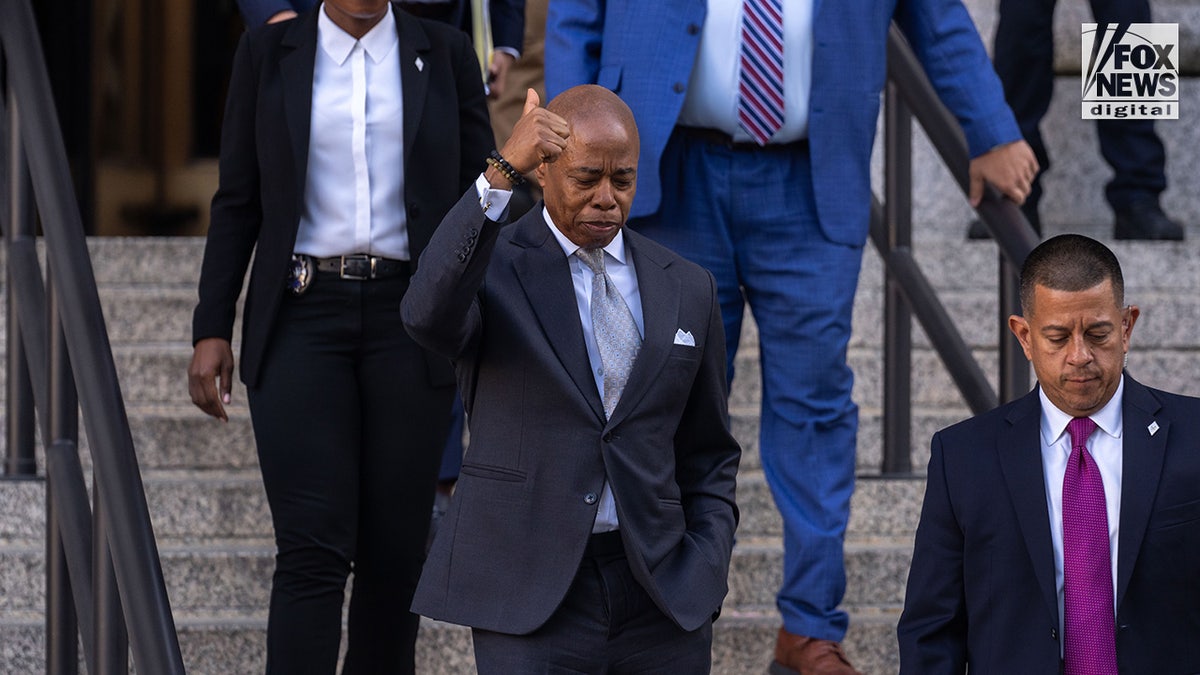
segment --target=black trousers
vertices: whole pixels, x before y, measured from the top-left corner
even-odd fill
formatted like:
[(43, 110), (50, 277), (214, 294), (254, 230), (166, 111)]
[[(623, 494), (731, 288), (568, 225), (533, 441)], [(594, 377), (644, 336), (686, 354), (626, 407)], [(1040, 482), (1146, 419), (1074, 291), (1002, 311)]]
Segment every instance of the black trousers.
[(666, 673), (703, 675), (711, 669), (712, 622), (694, 631), (683, 631), (657, 607), (633, 575), (619, 542), (619, 533), (599, 535), (600, 546), (591, 545), (564, 600), (546, 624), (530, 635), (513, 635), (476, 629), (472, 633), (478, 675), (659, 675)]
[(334, 673), (338, 659), (345, 585), (354, 572), (344, 673), (412, 673), (418, 617), (408, 611), (422, 565), (438, 464), (449, 424), (453, 386), (430, 387), (430, 358), (409, 337), (401, 323), (398, 306), (408, 284), (407, 276), (368, 281), (344, 280), (320, 273), (305, 295), (285, 297), (257, 387), (249, 390), (249, 402), (260, 462), (275, 531), (277, 554), (271, 596), (267, 642), (267, 673)]
[[(1017, 120), (1024, 138), (1031, 146), (1043, 172), (1051, 165), (1039, 127), (1050, 103), (1054, 82), (1053, 14), (1056, 0), (999, 0), (999, 17), (994, 46), (994, 66), (1003, 84), (1006, 99)], [(1154, 130), (1154, 120), (1096, 120), (1101, 154), (1114, 171), (1114, 178), (1106, 185), (1106, 199), (1114, 209), (1126, 209), (1145, 200), (1155, 200), (1166, 187), (1164, 146)], [(1092, 13), (1096, 23), (1146, 23), (1152, 21), (1148, 0), (1091, 0)], [(1029, 199), (1036, 205), (1042, 193), (1040, 178), (1033, 185)]]

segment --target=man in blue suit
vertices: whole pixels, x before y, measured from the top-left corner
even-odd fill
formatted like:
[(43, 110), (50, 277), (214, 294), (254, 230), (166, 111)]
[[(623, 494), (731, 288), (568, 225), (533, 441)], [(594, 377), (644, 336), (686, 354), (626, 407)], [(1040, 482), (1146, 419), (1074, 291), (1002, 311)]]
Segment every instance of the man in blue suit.
[[(933, 438), (928, 482), (898, 635), (902, 674), (1007, 673), (1065, 675), (1200, 673), (1200, 588), (1196, 572), (1200, 559), (1200, 399), (1154, 390), (1135, 381), (1123, 368), (1139, 309), (1125, 303), (1121, 267), (1110, 249), (1090, 238), (1068, 233), (1045, 241), (1027, 257), (1021, 277), (1021, 314), (1008, 320), (1037, 374), (1038, 386), (1023, 398), (938, 432)], [(1090, 476), (1099, 483), (1087, 495), (1075, 488)], [(1095, 497), (1091, 512), (1081, 497)], [(1075, 555), (1081, 544), (1092, 556)]]
[(843, 542), (854, 481), (857, 409), (851, 399), (852, 373), (845, 362), (854, 296), (869, 222), (871, 152), (886, 69), (886, 37), (893, 16), (904, 30), (940, 94), (962, 124), (971, 152), (972, 202), (977, 203), (986, 180), (1019, 204), (1024, 198), (1038, 166), (1003, 99), (1002, 90), (969, 15), (958, 0), (817, 0), (782, 3), (783, 124), (764, 144), (756, 143), (738, 121), (739, 50), (744, 0), (667, 0), (651, 3), (628, 0), (556, 0), (550, 4), (546, 40), (546, 86), (551, 97), (577, 83), (597, 83), (618, 93), (632, 108), (641, 130), (639, 188), (628, 225), (708, 268), (717, 279), (725, 327), (730, 378), (746, 300), (758, 325), (763, 383), (760, 448), (764, 471), (784, 520), (785, 577), (777, 601), (783, 620), (772, 668), (778, 673), (854, 673), (840, 648), (849, 620), (839, 606), (844, 594)]

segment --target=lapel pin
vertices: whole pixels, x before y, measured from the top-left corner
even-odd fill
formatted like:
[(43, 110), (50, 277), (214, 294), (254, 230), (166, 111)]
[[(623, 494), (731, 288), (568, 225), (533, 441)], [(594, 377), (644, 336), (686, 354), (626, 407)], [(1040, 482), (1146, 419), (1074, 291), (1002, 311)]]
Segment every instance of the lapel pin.
[(418, 56), (415, 61), (415, 65), (418, 71), (423, 71), (424, 61)]
[(1160, 428), (1157, 422), (1153, 421), (1147, 428), (1151, 436), (1155, 435), (1155, 434)]

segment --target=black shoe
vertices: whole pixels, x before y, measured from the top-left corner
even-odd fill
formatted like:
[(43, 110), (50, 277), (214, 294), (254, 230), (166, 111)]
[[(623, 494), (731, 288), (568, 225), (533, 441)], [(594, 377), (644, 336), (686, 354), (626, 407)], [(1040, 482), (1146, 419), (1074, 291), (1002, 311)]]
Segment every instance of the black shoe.
[[(1022, 212), (1035, 231), (1040, 236), (1042, 231), (1040, 217), (1036, 204), (1028, 200), (1024, 204), (1019, 207)], [(971, 221), (968, 228), (967, 237), (970, 240), (986, 240), (991, 238), (991, 234), (985, 223), (980, 219), (976, 218)]]
[(1184, 239), (1184, 228), (1166, 215), (1156, 202), (1148, 202), (1134, 205), (1129, 208), (1115, 210), (1114, 238), (1118, 240), (1170, 240), (1179, 241)]

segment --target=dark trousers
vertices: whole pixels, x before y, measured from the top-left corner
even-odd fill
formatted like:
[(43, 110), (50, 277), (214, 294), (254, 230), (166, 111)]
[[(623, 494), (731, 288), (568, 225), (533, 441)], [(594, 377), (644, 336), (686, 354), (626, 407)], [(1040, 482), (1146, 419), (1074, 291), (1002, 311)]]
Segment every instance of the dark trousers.
[(472, 632), (477, 670), (480, 675), (559, 675), (576, 674), (599, 675), (659, 675), (666, 673), (701, 675), (711, 670), (712, 622), (692, 632), (683, 631), (657, 607), (634, 577), (619, 542), (619, 533), (600, 536), (601, 545), (590, 547), (563, 602), (546, 624), (533, 633), (526, 635), (512, 635), (476, 629)]
[[(1007, 102), (1015, 115), (1023, 135), (1032, 148), (1043, 172), (1051, 165), (1039, 127), (1050, 103), (1054, 82), (1053, 12), (1057, 0), (1001, 0), (994, 46), (994, 66), (1003, 84)], [(1101, 154), (1114, 171), (1114, 177), (1106, 186), (1106, 199), (1115, 210), (1127, 209), (1146, 200), (1156, 200), (1166, 187), (1164, 146), (1154, 130), (1153, 120), (1096, 120)], [(1151, 18), (1148, 0), (1090, 0), (1096, 23), (1149, 23)], [(1040, 178), (1033, 185), (1029, 199), (1035, 205), (1042, 194)]]
[(407, 277), (358, 282), (320, 273), (306, 295), (285, 297), (257, 387), (249, 391), (249, 404), (278, 548), (271, 596), (267, 643), (267, 673), (334, 673), (338, 659), (345, 585), (352, 571), (354, 575), (344, 673), (412, 673), (419, 618), (408, 611), (423, 561), (437, 470), (449, 423), (453, 387), (430, 387), (429, 358), (410, 338), (400, 322), (399, 305), (408, 284)]

